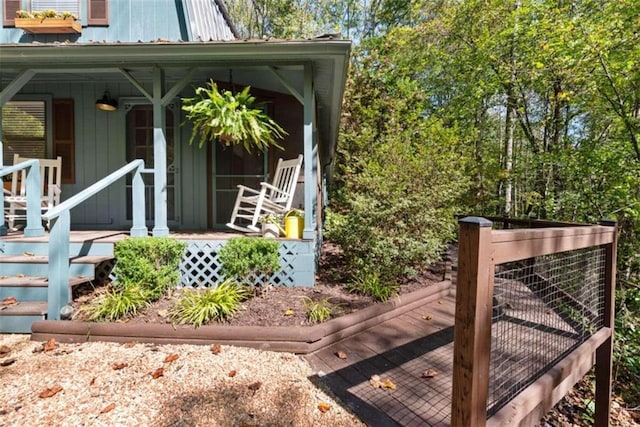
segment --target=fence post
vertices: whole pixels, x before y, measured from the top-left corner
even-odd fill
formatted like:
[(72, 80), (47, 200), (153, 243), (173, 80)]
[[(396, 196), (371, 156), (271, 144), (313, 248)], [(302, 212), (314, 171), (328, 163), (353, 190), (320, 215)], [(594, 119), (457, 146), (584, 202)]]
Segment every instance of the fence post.
[(69, 285), (69, 279), (70, 275), (69, 266), (70, 260), (69, 256), (70, 234), (70, 214), (69, 210), (63, 210), (59, 216), (51, 220), (51, 229), (49, 239), (49, 246), (48, 253), (49, 257), (48, 308), (47, 320), (60, 320), (61, 316), (60, 309), (71, 301), (71, 295)]
[(605, 254), (604, 312), (603, 327), (610, 328), (611, 334), (596, 350), (596, 356), (595, 373), (596, 381), (595, 402), (596, 406), (595, 411), (595, 425), (600, 426), (604, 426), (609, 425), (609, 416), (611, 404), (611, 385), (613, 352), (615, 301), (616, 262), (617, 252), (617, 223), (613, 220), (602, 220), (601, 225), (613, 227), (614, 231), (614, 238), (611, 244), (606, 245)]
[(491, 344), (491, 327), (494, 268), (492, 260), (491, 241), (492, 222), (484, 218), (476, 217), (467, 217), (459, 220), (459, 245), (454, 336), (453, 388), (452, 395), (451, 426), (458, 427), (486, 426), (488, 385), (489, 381), (489, 368)]

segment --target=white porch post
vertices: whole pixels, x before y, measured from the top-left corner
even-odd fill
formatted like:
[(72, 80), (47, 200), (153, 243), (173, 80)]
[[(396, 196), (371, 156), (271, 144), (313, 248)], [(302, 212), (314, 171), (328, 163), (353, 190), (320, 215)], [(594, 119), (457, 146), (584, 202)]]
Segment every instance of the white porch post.
[(313, 83), (313, 72), (311, 64), (308, 63), (304, 65), (304, 93), (303, 97), (304, 101), (303, 112), (304, 128), (303, 132), (304, 140), (304, 211), (305, 215), (304, 222), (303, 239), (314, 239), (316, 236), (316, 204), (317, 196), (315, 184), (317, 181), (317, 142), (315, 136), (315, 101)]
[(165, 135), (166, 115), (165, 108), (162, 102), (162, 98), (164, 87), (164, 71), (156, 66), (153, 71), (153, 112), (154, 134), (154, 218), (153, 236), (158, 237), (163, 237), (168, 236), (169, 232), (167, 225), (167, 188), (166, 139)]

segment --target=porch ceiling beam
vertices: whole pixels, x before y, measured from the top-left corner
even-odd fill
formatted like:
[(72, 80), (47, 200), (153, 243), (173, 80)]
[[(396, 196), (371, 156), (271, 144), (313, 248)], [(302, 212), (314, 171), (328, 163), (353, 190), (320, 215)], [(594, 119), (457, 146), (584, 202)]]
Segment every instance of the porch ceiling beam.
[(129, 80), (131, 84), (139, 90), (149, 101), (153, 102), (154, 100), (152, 95), (125, 69), (119, 69), (120, 72)]
[(44, 68), (34, 68), (34, 71), (40, 74), (55, 74), (59, 73), (66, 74), (76, 74), (85, 73), (89, 74), (98, 73), (115, 73), (119, 72), (119, 69), (114, 67), (105, 67), (97, 68), (93, 67), (87, 68), (68, 68), (66, 67), (58, 68), (54, 67)]
[(161, 102), (164, 106), (168, 105), (179, 92), (190, 83), (198, 68), (195, 67), (190, 69), (184, 77), (179, 81), (162, 97)]
[(26, 69), (19, 73), (20, 74), (4, 88), (0, 93), (0, 106), (4, 105), (7, 102), (12, 99), (15, 94), (19, 92), (22, 88), (36, 73), (36, 71), (32, 69)]
[(274, 66), (270, 66), (266, 68), (268, 68), (275, 76), (285, 88), (289, 91), (291, 95), (297, 99), (300, 104), (304, 105), (304, 99), (303, 95), (287, 82), (284, 78)]

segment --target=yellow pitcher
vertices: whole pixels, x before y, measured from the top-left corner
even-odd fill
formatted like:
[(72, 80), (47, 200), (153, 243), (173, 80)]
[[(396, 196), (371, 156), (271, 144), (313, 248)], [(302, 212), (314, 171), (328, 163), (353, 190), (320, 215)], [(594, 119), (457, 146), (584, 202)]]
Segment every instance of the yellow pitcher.
[(292, 209), (286, 213), (284, 218), (285, 226), (285, 234), (286, 238), (301, 239), (303, 231), (304, 225), (304, 213), (298, 209)]

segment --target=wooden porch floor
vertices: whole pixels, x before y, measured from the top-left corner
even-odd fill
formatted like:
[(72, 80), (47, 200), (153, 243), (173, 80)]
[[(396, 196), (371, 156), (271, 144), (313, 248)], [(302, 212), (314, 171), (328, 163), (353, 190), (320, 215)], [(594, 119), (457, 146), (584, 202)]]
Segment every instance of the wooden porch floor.
[[(337, 343), (305, 356), (316, 372), (318, 377), (353, 411), (370, 426), (449, 426), (451, 403), (451, 393), (453, 362), (453, 330), (455, 311), (455, 296), (452, 294), (442, 299), (405, 313)], [(379, 375), (382, 381), (389, 379), (397, 386), (396, 390), (373, 388), (369, 381), (373, 375)], [(422, 378), (426, 370), (436, 371), (432, 378)], [(338, 352), (345, 352), (348, 358), (342, 359), (337, 356)]]
[[(71, 242), (96, 241), (112, 242), (120, 240), (129, 235), (128, 230), (71, 230), (70, 237)], [(170, 237), (185, 240), (227, 240), (234, 237), (246, 236), (258, 236), (258, 234), (246, 234), (238, 232), (226, 231), (170, 231)], [(45, 232), (44, 236), (36, 237), (25, 237), (22, 230), (17, 231), (10, 231), (7, 236), (0, 236), (0, 239), (7, 241), (36, 242), (47, 242), (49, 239), (49, 233)]]

